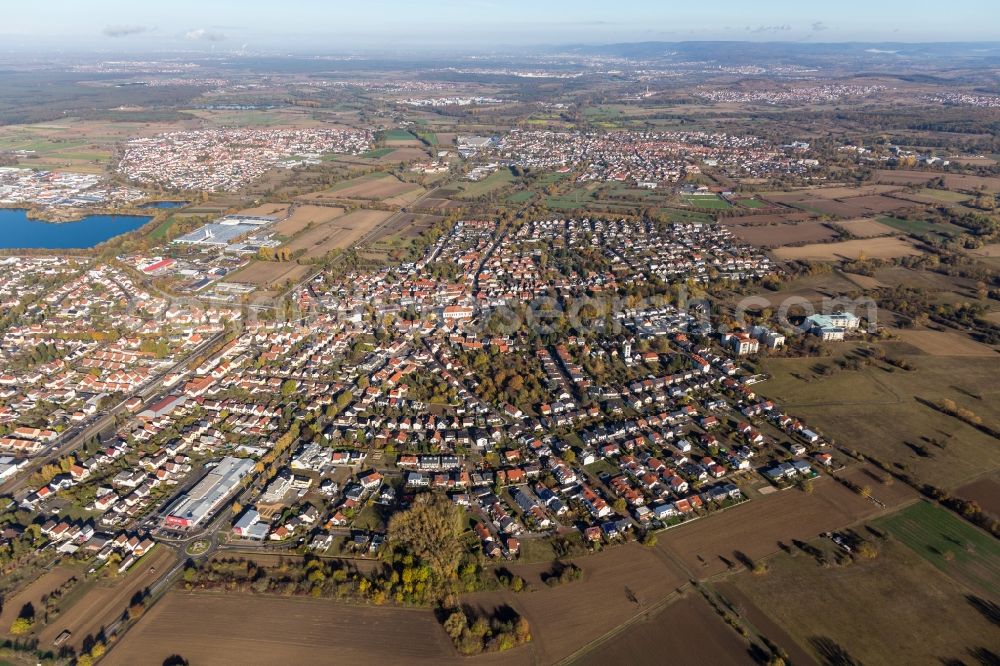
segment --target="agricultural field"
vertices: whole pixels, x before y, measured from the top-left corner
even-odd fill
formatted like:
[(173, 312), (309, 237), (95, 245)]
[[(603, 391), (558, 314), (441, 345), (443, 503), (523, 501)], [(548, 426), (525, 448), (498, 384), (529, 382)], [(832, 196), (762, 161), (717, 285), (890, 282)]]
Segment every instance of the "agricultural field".
[(127, 610), (134, 595), (146, 589), (177, 561), (177, 552), (165, 544), (158, 544), (155, 549), (134, 565), (123, 577), (100, 580), (90, 585), (85, 594), (76, 601), (53, 622), (42, 629), (37, 636), (41, 646), (48, 646), (65, 630), (72, 631), (72, 636), (66, 644), (78, 648), (89, 637), (95, 637), (106, 627), (121, 617), (122, 613)]
[(274, 232), (283, 236), (291, 237), (313, 226), (325, 224), (344, 214), (345, 208), (328, 206), (306, 205), (298, 205), (293, 209), (292, 214), (270, 228)]
[(176, 653), (192, 664), (226, 663), (261, 664), (315, 662), (318, 654), (336, 654), (338, 663), (370, 663), (431, 664), (462, 663), (460, 658), (430, 610), (345, 605), (325, 600), (302, 598), (263, 597), (240, 594), (185, 593), (173, 591), (155, 605), (104, 659), (105, 664), (160, 664)]
[(962, 174), (944, 174), (933, 172), (896, 170), (878, 170), (877, 175), (877, 182), (904, 185), (911, 185), (925, 183), (940, 176), (944, 179), (945, 186), (948, 190), (972, 193), (982, 187), (987, 191), (995, 193), (1000, 192), (1000, 177), (991, 177)]
[(393, 198), (405, 198), (422, 193), (423, 189), (417, 184), (403, 182), (394, 176), (380, 173), (363, 176), (339, 183), (330, 189), (322, 192), (312, 193), (299, 198), (303, 201), (317, 201), (350, 199), (384, 201), (390, 202)]
[(544, 204), (549, 208), (556, 209), (571, 209), (582, 208), (593, 202), (592, 201), (594, 185), (589, 185), (573, 189), (567, 192), (547, 197)]
[(995, 599), (1000, 599), (1000, 543), (994, 537), (966, 522), (941, 506), (925, 501), (915, 504), (893, 515), (875, 522), (879, 528), (887, 530), (897, 539), (942, 572), (965, 586), (970, 593), (985, 593)]
[(475, 593), (462, 595), (462, 603), (475, 608), (489, 609), (507, 603), (529, 621), (533, 637), (532, 643), (518, 650), (527, 652), (532, 663), (553, 664), (577, 652), (589, 641), (597, 639), (643, 612), (643, 608), (659, 602), (685, 584), (686, 579), (669, 561), (661, 558), (655, 551), (633, 543), (589, 556), (570, 559), (583, 569), (583, 579), (549, 589), (541, 582), (540, 573), (551, 568), (551, 563), (532, 565), (510, 565), (510, 570), (526, 579), (535, 590), (516, 594), (508, 591)]
[(994, 258), (1000, 257), (1000, 243), (992, 243), (970, 251), (970, 254), (981, 257)]
[(981, 508), (985, 512), (1000, 520), (1000, 477), (995, 473), (956, 489), (953, 493), (958, 497), (976, 502)]
[(392, 143), (399, 142), (414, 141), (416, 138), (408, 130), (396, 128), (385, 132), (384, 139), (387, 143), (394, 142)]
[(505, 168), (501, 168), (487, 177), (479, 181), (462, 183), (459, 191), (456, 196), (463, 199), (470, 199), (490, 194), (496, 191), (500, 190), (509, 185), (513, 182), (514, 177), (510, 170)]
[(36, 618), (36, 623), (40, 621), (44, 614), (45, 605), (42, 601), (42, 597), (51, 593), (65, 583), (74, 576), (82, 580), (85, 574), (83, 566), (59, 565), (43, 574), (13, 595), (2, 599), (2, 607), (0, 607), (0, 634), (7, 635), (13, 621), (18, 618), (28, 604), (33, 608)]
[(443, 220), (442, 216), (418, 213), (399, 213), (393, 219), (392, 223), (384, 227), (372, 239), (372, 243), (383, 242), (404, 244), (416, 238), (423, 232)]
[(780, 307), (784, 300), (793, 297), (797, 299), (804, 299), (812, 303), (820, 302), (824, 299), (832, 296), (848, 294), (857, 290), (857, 284), (840, 271), (798, 277), (783, 284), (778, 291), (772, 291), (761, 287), (752, 293), (754, 297), (766, 301), (773, 307)]
[(757, 663), (749, 654), (749, 643), (724, 622), (700, 595), (693, 593), (671, 603), (664, 608), (652, 611), (634, 621), (624, 630), (571, 662), (576, 666), (603, 666), (607, 664), (628, 664), (632, 666), (657, 666), (664, 663), (675, 664), (708, 663), (721, 666), (751, 665)]
[(997, 353), (993, 348), (975, 341), (958, 333), (945, 331), (903, 329), (893, 331), (902, 341), (911, 344), (925, 353), (936, 356), (964, 356), (997, 358)]
[[(763, 369), (772, 377), (761, 385), (761, 392), (780, 403), (840, 445), (872, 455), (888, 463), (905, 465), (906, 471), (920, 481), (948, 489), (962, 485), (982, 475), (983, 471), (1000, 469), (1000, 453), (993, 438), (961, 421), (936, 410), (932, 405), (946, 398), (979, 414), (986, 423), (1000, 424), (1000, 410), (993, 366), (976, 357), (927, 355), (912, 345), (900, 341), (880, 343), (887, 356), (906, 360), (915, 368), (907, 372), (878, 362), (858, 370), (838, 370), (829, 375), (821, 372), (824, 367), (834, 367), (838, 359), (854, 353), (855, 345), (841, 343), (833, 346), (833, 356), (825, 358), (767, 359)], [(884, 423), (893, 423), (892, 430), (885, 428)]]
[(904, 219), (888, 216), (882, 216), (877, 218), (877, 222), (902, 232), (909, 234), (919, 234), (956, 235), (963, 232), (963, 229), (954, 225), (945, 223), (933, 223), (920, 220)]
[(515, 193), (507, 197), (507, 202), (515, 204), (521, 204), (526, 202), (536, 195), (535, 193), (529, 190), (524, 190)]
[(279, 203), (267, 203), (243, 209), (237, 211), (236, 215), (274, 217), (280, 219), (286, 216), (289, 208), (289, 204)]
[(783, 247), (773, 250), (773, 254), (780, 260), (803, 260), (826, 261), (854, 260), (861, 257), (885, 259), (916, 255), (920, 254), (920, 250), (906, 240), (893, 237), (887, 237), (868, 240), (853, 240), (821, 244), (813, 244), (796, 247)]
[(824, 223), (816, 221), (809, 221), (792, 224), (788, 224), (741, 226), (731, 226), (730, 229), (738, 238), (758, 247), (773, 248), (798, 243), (811, 243), (828, 240), (837, 237), (836, 232)]
[(811, 212), (849, 218), (908, 210), (919, 206), (913, 202), (901, 200), (883, 193), (900, 189), (895, 186), (867, 186), (859, 188), (843, 187), (820, 188), (778, 193), (767, 193), (763, 195), (769, 200)]
[(383, 147), (370, 150), (360, 155), (360, 157), (367, 158), (375, 159), (384, 157), (389, 154), (393, 152), (396, 148), (388, 147)]
[[(966, 591), (955, 586), (951, 580), (896, 540), (880, 544), (881, 552), (876, 559), (858, 561), (847, 566), (821, 567), (811, 556), (795, 550), (768, 560), (768, 572), (762, 576), (744, 573), (732, 579), (733, 594), (726, 583), (719, 588), (751, 620), (760, 612), (775, 623), (789, 638), (769, 634), (766, 628), (756, 625), (788, 651), (794, 663), (809, 663), (795, 657), (802, 652), (816, 664), (843, 664), (934, 663), (965, 658), (977, 648), (995, 649), (995, 627), (971, 604)], [(943, 614), (947, 616), (947, 630), (942, 630)], [(827, 543), (815, 543), (816, 547), (827, 548)]]
[(183, 112), (194, 116), (203, 122), (198, 124), (207, 127), (251, 127), (266, 128), (270, 127), (279, 128), (302, 128), (319, 126), (321, 123), (312, 118), (310, 113), (304, 109), (294, 108), (282, 108), (278, 109), (187, 109)]
[(924, 188), (919, 190), (916, 194), (906, 193), (901, 193), (897, 196), (911, 200), (924, 203), (947, 204), (959, 204), (970, 200), (970, 195), (965, 193), (929, 188)]
[(88, 173), (104, 173), (110, 160), (116, 143), (123, 141), (132, 136), (153, 134), (192, 126), (192, 122), (176, 123), (145, 123), (138, 125), (108, 121), (67, 119), (54, 123), (44, 123), (6, 126), (0, 127), (0, 151), (30, 151), (25, 155), (18, 157), (18, 167), (74, 171)]
[(779, 213), (764, 213), (740, 216), (738, 217), (724, 217), (719, 220), (720, 224), (731, 226), (749, 226), (783, 224), (795, 223), (812, 219), (814, 216), (806, 212), (796, 211), (795, 212)]
[(310, 267), (292, 262), (284, 262), (252, 260), (249, 264), (226, 277), (224, 282), (250, 284), (261, 288), (268, 289), (279, 285), (288, 280), (297, 281), (310, 271)]
[(747, 559), (755, 561), (781, 551), (780, 543), (789, 544), (793, 539), (808, 540), (822, 532), (852, 524), (877, 512), (877, 506), (828, 477), (819, 477), (814, 484), (814, 492), (808, 493), (794, 489), (763, 495), (718, 514), (674, 527), (659, 534), (657, 548), (678, 557), (699, 579), (707, 579), (727, 571)]
[(421, 200), (414, 206), (414, 210), (418, 210), (424, 212), (443, 212), (451, 209), (460, 208), (462, 204), (443, 197), (428, 197)]
[(304, 250), (303, 258), (308, 259), (321, 258), (331, 251), (348, 248), (374, 229), (380, 224), (392, 216), (391, 212), (375, 210), (359, 209), (312, 228), (300, 234), (286, 245), (294, 252)]
[(859, 218), (850, 220), (837, 220), (833, 225), (843, 229), (848, 233), (858, 238), (869, 238), (898, 233), (895, 228), (886, 225), (875, 219), (867, 218)]
[(165, 241), (170, 233), (170, 230), (177, 221), (177, 216), (171, 215), (149, 232), (148, 237), (151, 241), (161, 242)]
[(378, 164), (394, 164), (400, 162), (411, 162), (419, 160), (427, 160), (428, 154), (424, 148), (416, 146), (404, 146), (394, 148), (389, 152), (379, 156)]
[(796, 191), (795, 194), (804, 195), (813, 198), (832, 200), (839, 199), (848, 199), (858, 197), (868, 197), (881, 195), (890, 192), (898, 191), (900, 187), (892, 185), (863, 185), (858, 187), (846, 186), (837, 186), (816, 188)]

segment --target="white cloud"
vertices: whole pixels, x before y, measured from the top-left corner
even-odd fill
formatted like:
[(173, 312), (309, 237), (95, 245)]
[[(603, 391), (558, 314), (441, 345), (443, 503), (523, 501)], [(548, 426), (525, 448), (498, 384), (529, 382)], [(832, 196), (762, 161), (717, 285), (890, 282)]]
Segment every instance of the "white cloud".
[(222, 41), (226, 39), (225, 33), (217, 32), (208, 30), (204, 28), (199, 28), (197, 29), (193, 29), (185, 33), (185, 38), (189, 40), (198, 41)]

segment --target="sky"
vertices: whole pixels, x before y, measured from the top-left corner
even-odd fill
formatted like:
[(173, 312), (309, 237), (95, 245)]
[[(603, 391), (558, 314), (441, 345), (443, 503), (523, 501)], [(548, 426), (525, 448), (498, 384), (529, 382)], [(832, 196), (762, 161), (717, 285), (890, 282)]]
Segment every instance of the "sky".
[(990, 41), (1000, 39), (1000, 0), (712, 0), (705, 2), (682, 0), (343, 0), (47, 0), (40, 2), (5, 0), (0, 7), (0, 48), (91, 49), (114, 51), (171, 50), (225, 51), (252, 50), (341, 53), (356, 50), (421, 48), (481, 50), (506, 46), (544, 46), (650, 41), (728, 40), (827, 42), (856, 41)]

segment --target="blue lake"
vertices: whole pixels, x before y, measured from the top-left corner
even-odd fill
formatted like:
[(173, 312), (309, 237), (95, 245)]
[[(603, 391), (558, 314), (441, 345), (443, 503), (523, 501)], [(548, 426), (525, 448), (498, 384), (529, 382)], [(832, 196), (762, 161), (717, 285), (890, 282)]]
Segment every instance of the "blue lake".
[(40, 248), (49, 249), (80, 249), (89, 248), (121, 234), (140, 228), (151, 220), (151, 216), (130, 216), (90, 215), (78, 221), (58, 223), (52, 223), (28, 219), (26, 209), (0, 209), (0, 249)]
[(191, 202), (185, 201), (176, 201), (161, 201), (149, 202), (138, 206), (143, 209), (168, 209), (179, 208), (187, 205)]

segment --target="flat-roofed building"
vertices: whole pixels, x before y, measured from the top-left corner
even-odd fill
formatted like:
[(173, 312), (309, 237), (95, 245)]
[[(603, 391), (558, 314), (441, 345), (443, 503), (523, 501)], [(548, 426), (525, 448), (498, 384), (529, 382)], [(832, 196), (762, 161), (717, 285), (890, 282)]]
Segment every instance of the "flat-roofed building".
[(178, 500), (171, 509), (164, 520), (165, 526), (177, 528), (189, 528), (201, 523), (223, 504), (226, 499), (238, 488), (242, 479), (250, 473), (254, 465), (254, 460), (248, 459), (225, 457), (213, 469), (209, 470), (201, 480)]

